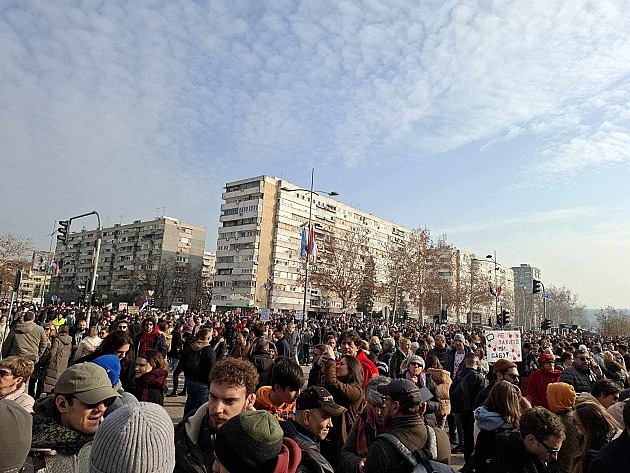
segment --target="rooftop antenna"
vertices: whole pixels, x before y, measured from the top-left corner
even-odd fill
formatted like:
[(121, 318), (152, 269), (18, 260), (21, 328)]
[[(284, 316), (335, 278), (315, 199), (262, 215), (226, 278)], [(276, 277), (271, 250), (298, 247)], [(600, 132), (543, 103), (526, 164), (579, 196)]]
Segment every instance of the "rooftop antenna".
[(164, 206), (156, 208), (156, 218), (163, 218), (165, 214), (166, 208), (167, 207)]

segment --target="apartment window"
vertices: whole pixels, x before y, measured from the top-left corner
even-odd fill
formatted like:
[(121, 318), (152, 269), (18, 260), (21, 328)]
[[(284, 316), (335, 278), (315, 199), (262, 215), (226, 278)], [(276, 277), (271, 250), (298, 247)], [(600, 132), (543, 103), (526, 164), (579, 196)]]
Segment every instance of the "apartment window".
[(176, 262), (179, 263), (188, 263), (189, 259), (188, 257), (178, 256), (176, 258)]

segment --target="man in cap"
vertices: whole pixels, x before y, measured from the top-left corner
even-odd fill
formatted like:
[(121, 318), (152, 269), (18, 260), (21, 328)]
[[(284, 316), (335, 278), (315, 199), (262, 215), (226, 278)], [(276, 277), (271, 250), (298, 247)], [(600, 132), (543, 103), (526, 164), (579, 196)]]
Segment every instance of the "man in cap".
[(259, 473), (295, 473), (301, 461), (301, 450), (293, 440), (283, 436), (283, 432), (277, 419), (267, 411), (247, 411), (228, 420), (218, 432), (215, 452), (216, 456), (212, 471), (220, 473), (236, 473), (240, 472)]
[(439, 411), (442, 406), (440, 396), (435, 382), (430, 375), (424, 371), (425, 367), (425, 361), (418, 355), (410, 355), (405, 361), (407, 368), (400, 376), (400, 378), (408, 379), (420, 388), (425, 387), (430, 391), (434, 398), (427, 400), (424, 416), (425, 422), (433, 427), (438, 427), (435, 413)]
[[(389, 384), (377, 386), (377, 390), (384, 398), (384, 408), (383, 415), (386, 432), (394, 436), (412, 453), (425, 448), (429, 445), (429, 440), (435, 433), (436, 460), (448, 464), (450, 463), (450, 447), (447, 434), (440, 429), (428, 429), (423, 420), (423, 414), (426, 407), (422, 400), (419, 388), (409, 380), (403, 379), (395, 379)], [(382, 437), (377, 437), (369, 447), (368, 453), (365, 465), (365, 473), (406, 473), (412, 470), (410, 463), (396, 447), (388, 440)]]
[(547, 398), (547, 385), (558, 382), (561, 371), (555, 368), (555, 356), (548, 353), (542, 353), (539, 358), (541, 368), (531, 373), (527, 384), (528, 388), (527, 396), (531, 402), (532, 406), (542, 406), (549, 410), (549, 404)]
[(70, 367), (61, 374), (54, 387), (54, 393), (37, 401), (34, 408), (32, 446), (35, 451), (31, 453), (34, 462), (43, 466), (35, 471), (45, 471), (51, 473), (84, 472), (88, 470), (90, 448), (94, 435), (98, 429), (104, 412), (120, 395), (113, 387), (105, 369), (93, 363), (82, 363)]
[(332, 417), (343, 414), (347, 409), (335, 403), (332, 395), (325, 388), (318, 386), (312, 386), (301, 392), (296, 401), (296, 417), (280, 424), (284, 432), (284, 436), (295, 441), (302, 451), (302, 459), (300, 465), (300, 471), (311, 473), (333, 473), (333, 467), (320, 451), (320, 442), (326, 438), (333, 425)]
[(466, 354), (472, 351), (470, 347), (465, 344), (465, 338), (463, 334), (458, 333), (453, 336), (453, 346), (444, 368), (451, 372), (451, 379), (455, 379), (459, 371), (463, 369), (464, 365), (463, 361)]

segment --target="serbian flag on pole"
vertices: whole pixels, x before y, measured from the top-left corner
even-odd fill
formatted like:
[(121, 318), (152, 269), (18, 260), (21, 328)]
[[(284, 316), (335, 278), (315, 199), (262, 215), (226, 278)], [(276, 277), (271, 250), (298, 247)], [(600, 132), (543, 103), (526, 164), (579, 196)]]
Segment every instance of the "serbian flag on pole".
[(314, 224), (311, 224), (309, 230), (309, 235), (308, 240), (307, 251), (308, 255), (312, 255), (313, 254), (313, 250), (316, 245), (315, 238), (315, 233)]
[(148, 305), (148, 297), (145, 295), (142, 300), (138, 306), (138, 313), (142, 312)]
[(300, 258), (305, 258), (307, 255), (307, 238), (306, 227), (302, 227), (301, 243), (300, 252)]

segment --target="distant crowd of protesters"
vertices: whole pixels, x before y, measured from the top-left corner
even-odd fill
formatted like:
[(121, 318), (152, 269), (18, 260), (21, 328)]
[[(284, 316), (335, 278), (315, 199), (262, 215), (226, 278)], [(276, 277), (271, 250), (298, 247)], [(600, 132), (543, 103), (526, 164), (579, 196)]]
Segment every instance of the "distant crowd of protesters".
[[(584, 333), (548, 334), (535, 331), (522, 333), (522, 360), (515, 362), (504, 358), (488, 363), (487, 342), (482, 327), (424, 324), (411, 320), (399, 324), (329, 315), (304, 321), (276, 313), (263, 322), (258, 314), (191, 312), (179, 314), (148, 309), (138, 314), (92, 307), (87, 309), (55, 304), (44, 306), (18, 304), (11, 315), (0, 301), (0, 472), (333, 472), (366, 473), (426, 471), (451, 471), (452, 453), (463, 453), (463, 472), (566, 473), (627, 472), (630, 464), (630, 389), (628, 337), (607, 337)], [(186, 396), (182, 420), (175, 426), (163, 407), (166, 398)]]

